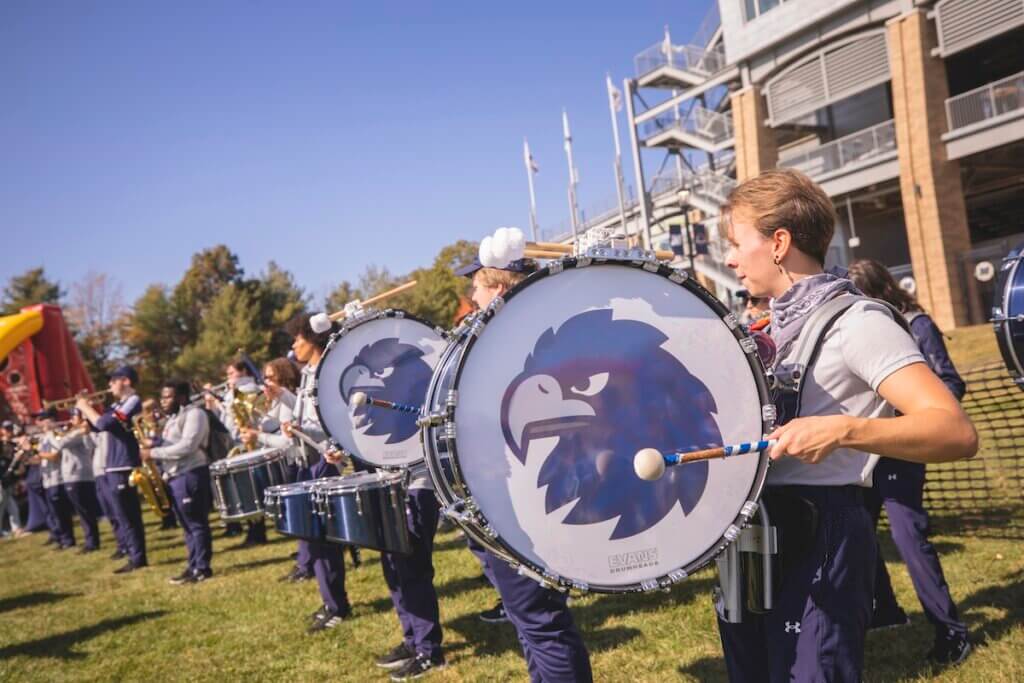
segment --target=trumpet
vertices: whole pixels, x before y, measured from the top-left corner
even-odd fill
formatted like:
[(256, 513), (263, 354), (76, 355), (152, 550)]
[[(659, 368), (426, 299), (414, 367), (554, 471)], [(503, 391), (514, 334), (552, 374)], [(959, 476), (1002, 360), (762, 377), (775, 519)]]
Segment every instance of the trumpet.
[(73, 396), (61, 399), (53, 400), (43, 400), (42, 405), (45, 410), (55, 409), (56, 410), (65, 410), (73, 406), (81, 397), (91, 402), (98, 400), (106, 395), (111, 393), (110, 389), (89, 393), (83, 393)]
[(229, 382), (225, 381), (213, 386), (209, 389), (204, 389), (191, 395), (189, 399), (189, 404), (193, 404), (203, 399), (208, 394), (212, 394), (217, 395), (227, 387), (228, 383)]

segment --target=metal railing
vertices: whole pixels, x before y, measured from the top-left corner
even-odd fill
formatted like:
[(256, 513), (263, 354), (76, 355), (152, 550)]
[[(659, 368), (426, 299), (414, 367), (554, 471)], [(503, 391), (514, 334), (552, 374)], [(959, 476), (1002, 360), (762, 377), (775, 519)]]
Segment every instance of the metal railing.
[(689, 134), (703, 139), (714, 145), (733, 139), (733, 126), (731, 113), (720, 113), (695, 105), (684, 111), (677, 109), (672, 109), (642, 124), (639, 132), (641, 137), (646, 139), (671, 129), (678, 129)]
[(951, 131), (1024, 108), (1024, 70), (1014, 75), (947, 99), (945, 103), (948, 124)]
[(726, 66), (726, 60), (723, 46), (717, 46), (709, 51), (705, 47), (694, 45), (667, 45), (665, 41), (660, 41), (639, 53), (634, 60), (637, 77), (641, 77), (663, 66), (669, 66), (707, 76), (718, 72)]
[(817, 177), (881, 155), (896, 150), (896, 142), (894, 122), (890, 120), (843, 137), (808, 151), (778, 159), (778, 167), (799, 169), (811, 177)]

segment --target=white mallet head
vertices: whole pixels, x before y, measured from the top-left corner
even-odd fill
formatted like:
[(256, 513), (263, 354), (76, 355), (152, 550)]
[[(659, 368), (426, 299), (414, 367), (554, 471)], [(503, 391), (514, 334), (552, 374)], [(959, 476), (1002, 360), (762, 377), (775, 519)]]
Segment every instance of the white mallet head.
[(637, 452), (634, 458), (634, 470), (638, 477), (644, 480), (651, 481), (659, 479), (664, 473), (666, 468), (663, 456), (657, 449), (651, 448), (646, 448)]
[(357, 408), (363, 405), (367, 402), (367, 394), (363, 392), (354, 392), (350, 398), (349, 403), (350, 408), (353, 409)]
[(500, 263), (500, 267), (508, 266), (512, 259), (508, 236), (509, 228), (502, 227), (496, 230), (492, 237), (491, 246), (491, 250), (496, 260)]
[(526, 239), (524, 233), (518, 228), (513, 227), (508, 229), (507, 242), (508, 240), (510, 262), (515, 260), (522, 259), (524, 255), (526, 243)]
[(332, 322), (327, 314), (322, 312), (311, 316), (309, 323), (314, 333), (321, 334), (330, 330), (332, 325)]
[(479, 262), (485, 267), (499, 267), (493, 252), (492, 241), (492, 236), (486, 236), (481, 242), (479, 248)]

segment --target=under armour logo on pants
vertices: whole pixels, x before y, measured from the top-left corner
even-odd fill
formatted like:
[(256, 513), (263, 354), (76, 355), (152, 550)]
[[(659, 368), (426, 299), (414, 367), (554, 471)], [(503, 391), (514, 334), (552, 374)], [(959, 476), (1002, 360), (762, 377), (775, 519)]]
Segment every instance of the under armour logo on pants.
[(785, 633), (794, 633), (801, 634), (801, 625), (799, 621), (791, 622), (786, 620), (785, 625)]

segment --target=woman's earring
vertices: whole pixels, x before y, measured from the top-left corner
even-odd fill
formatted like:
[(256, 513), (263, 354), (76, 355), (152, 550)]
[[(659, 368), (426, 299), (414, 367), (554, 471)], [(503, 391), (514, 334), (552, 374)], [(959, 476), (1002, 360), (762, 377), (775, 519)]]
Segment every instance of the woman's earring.
[(774, 263), (778, 269), (780, 273), (784, 272), (780, 264), (780, 258), (776, 255), (774, 258)]

